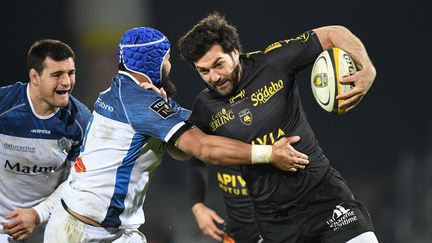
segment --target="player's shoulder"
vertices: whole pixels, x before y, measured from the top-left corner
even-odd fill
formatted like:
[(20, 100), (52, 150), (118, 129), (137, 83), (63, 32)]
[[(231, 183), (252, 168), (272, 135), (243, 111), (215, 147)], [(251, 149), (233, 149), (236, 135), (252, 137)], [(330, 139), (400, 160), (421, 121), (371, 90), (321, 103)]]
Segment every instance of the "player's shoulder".
[(11, 108), (16, 105), (22, 103), (23, 103), (23, 101), (26, 96), (26, 91), (27, 83), (17, 82), (16, 83), (9, 85), (0, 87), (0, 109), (2, 110)]
[(26, 87), (27, 87), (27, 83), (17, 82), (9, 85), (3, 86), (0, 87), (0, 94), (5, 95), (10, 95), (17, 94), (21, 92), (25, 91)]
[(72, 118), (76, 120), (81, 124), (86, 124), (89, 119), (90, 119), (91, 113), (88, 107), (76, 98), (72, 96), (70, 96), (69, 103), (67, 107), (68, 112), (71, 116)]
[(194, 103), (201, 103), (205, 101), (209, 101), (213, 99), (216, 99), (220, 96), (216, 92), (211, 90), (208, 88), (203, 88), (205, 89), (201, 90), (195, 98)]

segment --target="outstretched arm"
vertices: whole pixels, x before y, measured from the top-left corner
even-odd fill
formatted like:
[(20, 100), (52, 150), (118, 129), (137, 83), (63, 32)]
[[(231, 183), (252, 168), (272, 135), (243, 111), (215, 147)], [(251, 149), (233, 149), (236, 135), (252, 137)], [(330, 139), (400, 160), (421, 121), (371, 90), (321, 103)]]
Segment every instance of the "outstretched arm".
[(348, 111), (354, 108), (371, 87), (376, 77), (376, 70), (370, 59), (364, 46), (360, 39), (353, 34), (350, 30), (342, 26), (327, 26), (315, 29), (313, 29), (319, 39), (322, 47), (325, 50), (333, 47), (337, 47), (342, 49), (348, 53), (356, 64), (359, 71), (353, 75), (342, 79), (340, 83), (354, 83), (354, 88), (348, 92), (340, 95), (337, 98), (344, 101), (338, 105)]
[(287, 171), (296, 171), (303, 168), (309, 163), (307, 155), (295, 150), (291, 145), (301, 139), (297, 136), (281, 139), (271, 146), (269, 145), (252, 145), (236, 140), (219, 136), (207, 135), (198, 128), (194, 127), (187, 130), (179, 137), (175, 143), (177, 147), (186, 153), (194, 156), (205, 162), (217, 165), (232, 165), (262, 163), (271, 163), (279, 169)]

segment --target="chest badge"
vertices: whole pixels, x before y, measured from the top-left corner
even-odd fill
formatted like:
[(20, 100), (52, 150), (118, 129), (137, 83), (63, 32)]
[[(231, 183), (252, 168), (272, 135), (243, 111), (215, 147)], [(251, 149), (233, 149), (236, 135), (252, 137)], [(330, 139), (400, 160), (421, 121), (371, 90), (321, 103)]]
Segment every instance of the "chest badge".
[(248, 126), (252, 123), (253, 119), (251, 111), (248, 109), (244, 109), (239, 112), (239, 116), (240, 120), (243, 124)]
[(67, 152), (71, 149), (71, 145), (72, 145), (69, 139), (68, 139), (64, 137), (63, 137), (59, 139), (58, 138), (57, 143), (58, 145), (60, 150), (66, 150)]

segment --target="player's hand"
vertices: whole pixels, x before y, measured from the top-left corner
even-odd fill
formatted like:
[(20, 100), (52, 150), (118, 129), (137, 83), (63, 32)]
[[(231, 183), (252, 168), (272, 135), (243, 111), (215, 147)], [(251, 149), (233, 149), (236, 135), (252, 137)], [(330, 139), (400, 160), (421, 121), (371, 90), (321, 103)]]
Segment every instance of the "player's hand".
[(335, 97), (339, 100), (344, 100), (339, 104), (339, 108), (345, 109), (348, 111), (354, 108), (361, 100), (371, 87), (376, 76), (376, 71), (373, 65), (364, 68), (360, 70), (353, 75), (345, 77), (340, 80), (340, 83), (344, 84), (348, 84), (353, 83), (354, 87), (349, 91)]
[(162, 88), (159, 89), (155, 86), (154, 85), (147, 82), (142, 82), (144, 83), (140, 83), (140, 86), (144, 88), (144, 89), (153, 90), (153, 91), (158, 93), (161, 94), (165, 101), (167, 101), (167, 95), (166, 91)]
[(202, 203), (197, 203), (193, 205), (192, 210), (193, 213), (197, 222), (198, 226), (204, 235), (206, 235), (220, 242), (221, 241), (224, 234), (224, 231), (220, 230), (216, 225), (215, 223), (216, 221), (219, 225), (220, 224), (224, 223), (224, 221), (216, 212), (211, 209), (207, 207)]
[(23, 240), (27, 238), (34, 230), (37, 224), (39, 224), (39, 217), (36, 211), (32, 208), (28, 209), (19, 208), (3, 216), (7, 219), (13, 219), (8, 222), (4, 223), (3, 222), (4, 232), (11, 236), (15, 240)]
[(305, 168), (305, 166), (309, 164), (308, 156), (294, 149), (291, 144), (298, 142), (301, 138), (298, 136), (293, 136), (291, 137), (285, 137), (273, 144), (272, 149), (271, 163), (276, 167), (282, 170), (286, 171), (295, 172), (301, 170)]

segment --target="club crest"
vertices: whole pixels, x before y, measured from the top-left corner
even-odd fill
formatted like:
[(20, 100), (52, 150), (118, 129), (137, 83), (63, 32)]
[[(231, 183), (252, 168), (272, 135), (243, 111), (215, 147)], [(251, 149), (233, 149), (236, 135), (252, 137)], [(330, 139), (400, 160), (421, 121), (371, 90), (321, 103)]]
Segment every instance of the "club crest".
[(71, 149), (71, 145), (72, 145), (70, 140), (64, 137), (63, 137), (59, 139), (58, 138), (57, 143), (58, 145), (60, 150), (64, 150), (69, 151)]
[(248, 109), (244, 109), (239, 112), (239, 116), (240, 120), (243, 124), (248, 126), (252, 123), (253, 119), (251, 111)]

